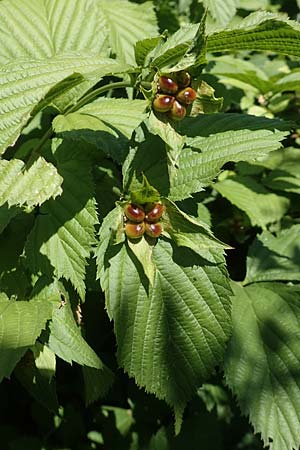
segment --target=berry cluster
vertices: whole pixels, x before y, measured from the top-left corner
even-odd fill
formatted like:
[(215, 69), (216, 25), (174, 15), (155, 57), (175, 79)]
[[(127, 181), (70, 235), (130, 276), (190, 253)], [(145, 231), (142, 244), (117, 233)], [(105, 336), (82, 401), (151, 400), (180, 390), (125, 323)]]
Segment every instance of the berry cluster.
[(157, 93), (153, 101), (153, 109), (158, 112), (167, 114), (172, 120), (182, 120), (186, 114), (186, 106), (192, 104), (197, 95), (196, 91), (190, 87), (191, 77), (187, 71), (183, 71), (176, 73), (172, 79), (170, 76), (159, 76), (158, 83)]
[(125, 233), (128, 238), (133, 239), (137, 239), (141, 237), (144, 233), (149, 236), (153, 238), (157, 238), (161, 235), (162, 231), (162, 226), (159, 221), (163, 213), (164, 208), (161, 203), (152, 203), (141, 206), (130, 203), (126, 205), (124, 210), (125, 218)]

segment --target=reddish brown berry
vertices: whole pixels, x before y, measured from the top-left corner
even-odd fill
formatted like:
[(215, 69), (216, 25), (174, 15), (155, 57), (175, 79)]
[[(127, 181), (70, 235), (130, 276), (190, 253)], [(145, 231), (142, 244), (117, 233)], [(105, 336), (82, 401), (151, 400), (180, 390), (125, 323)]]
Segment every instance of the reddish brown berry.
[(188, 105), (192, 103), (196, 98), (197, 94), (195, 90), (190, 87), (186, 87), (186, 88), (180, 91), (179, 92), (176, 96), (176, 99), (185, 105)]
[(162, 215), (164, 210), (164, 206), (160, 203), (155, 203), (157, 204), (152, 204), (151, 207), (147, 213), (145, 217), (145, 220), (150, 223), (153, 223), (158, 222)]
[(127, 222), (125, 225), (125, 233), (128, 238), (133, 239), (137, 239), (141, 237), (144, 234), (145, 230), (145, 224), (144, 222), (140, 223), (135, 223)]
[(168, 113), (169, 117), (174, 120), (181, 120), (185, 117), (186, 113), (186, 108), (180, 103), (176, 100), (175, 100), (172, 106), (172, 107)]
[(133, 222), (140, 223), (138, 222), (143, 222), (143, 221), (145, 217), (145, 213), (143, 209), (137, 205), (129, 203), (130, 204), (127, 204), (124, 210), (124, 212), (127, 218)]
[(166, 94), (175, 94), (178, 90), (178, 84), (171, 78), (167, 76), (161, 76), (159, 79), (158, 84), (159, 82), (159, 87), (161, 91), (162, 92)]
[(183, 88), (189, 86), (191, 82), (191, 77), (189, 73), (185, 71), (182, 71), (178, 72), (176, 77), (179, 88)]
[(145, 226), (145, 233), (149, 236), (153, 238), (157, 238), (161, 235), (162, 231), (162, 227), (161, 223), (147, 223), (146, 221)]
[(162, 112), (160, 113), (166, 112), (170, 110), (175, 100), (176, 99), (172, 96), (166, 95), (157, 95), (154, 100), (153, 103), (153, 108), (158, 112)]

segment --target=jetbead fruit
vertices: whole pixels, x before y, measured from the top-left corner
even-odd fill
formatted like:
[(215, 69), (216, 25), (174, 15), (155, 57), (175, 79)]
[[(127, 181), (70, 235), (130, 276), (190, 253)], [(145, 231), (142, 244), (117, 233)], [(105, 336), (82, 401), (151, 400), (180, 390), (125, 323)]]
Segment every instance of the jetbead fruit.
[(161, 235), (162, 231), (162, 227), (161, 223), (147, 223), (146, 221), (145, 226), (145, 232), (148, 236), (153, 238), (157, 238)]
[[(158, 222), (162, 215), (164, 210), (164, 206), (160, 203), (150, 205), (151, 209), (146, 213), (145, 220), (150, 223), (153, 223)], [(146, 210), (148, 209), (147, 207)]]
[(189, 73), (185, 71), (180, 71), (179, 73), (178, 71), (176, 78), (179, 88), (184, 88), (190, 85), (191, 81), (191, 77)]
[(180, 103), (176, 100), (175, 100), (171, 108), (168, 113), (171, 119), (176, 120), (181, 120), (185, 117), (186, 113), (186, 108)]
[(136, 223), (128, 222), (125, 225), (125, 233), (128, 238), (133, 239), (137, 239), (141, 237), (144, 234), (145, 230), (145, 222), (140, 223)]
[(187, 88), (180, 90), (176, 96), (176, 99), (180, 102), (186, 105), (193, 103), (196, 98), (197, 94), (195, 90), (190, 87), (185, 87)]
[(145, 218), (145, 213), (143, 209), (137, 205), (129, 203), (130, 204), (127, 204), (124, 210), (125, 216), (130, 220), (133, 222), (140, 223), (138, 222), (143, 222)]
[(161, 91), (162, 92), (166, 94), (175, 94), (178, 90), (178, 84), (172, 78), (165, 76), (160, 76), (158, 83)]
[(157, 112), (161, 112), (161, 113), (169, 111), (172, 107), (173, 103), (174, 103), (175, 99), (173, 96), (160, 94), (156, 96), (153, 102), (153, 107)]

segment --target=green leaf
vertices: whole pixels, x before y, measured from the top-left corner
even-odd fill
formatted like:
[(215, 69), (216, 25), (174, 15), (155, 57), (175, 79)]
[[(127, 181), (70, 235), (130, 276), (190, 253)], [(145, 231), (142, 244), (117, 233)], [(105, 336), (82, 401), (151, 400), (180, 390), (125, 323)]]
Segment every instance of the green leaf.
[[(193, 148), (187, 148), (182, 151), (178, 160), (178, 170), (176, 176), (171, 180), (170, 197), (174, 200), (181, 200), (187, 197), (192, 193), (203, 190), (218, 174), (223, 165), (230, 161), (251, 161), (264, 156), (268, 153), (281, 147), (280, 141), (288, 134), (284, 129), (289, 126), (279, 121), (238, 114), (215, 114), (211, 115), (201, 115), (195, 118), (191, 118), (184, 123), (181, 132), (188, 135), (186, 143)], [(144, 174), (148, 177), (147, 170)]]
[(151, 285), (153, 285), (154, 281), (155, 273), (155, 267), (152, 260), (153, 246), (143, 236), (140, 240), (136, 241), (132, 241), (128, 240), (128, 245), (131, 250), (134, 254), (142, 266), (143, 270)]
[(148, 102), (144, 100), (134, 100), (107, 98), (100, 98), (92, 103), (84, 106), (74, 113), (67, 114), (66, 116), (60, 115), (55, 118), (53, 122), (53, 127), (56, 133), (59, 133), (69, 138), (80, 139), (95, 145), (117, 161), (122, 162), (128, 151), (128, 142), (135, 128), (143, 121), (146, 116), (144, 113)]
[(94, 351), (82, 337), (80, 328), (76, 323), (71, 308), (70, 304), (67, 300), (66, 303), (54, 311), (51, 323), (50, 324), (50, 333), (48, 343), (50, 349), (59, 357), (69, 363), (76, 362), (81, 365), (91, 367), (102, 370), (108, 370)]
[(271, 189), (299, 194), (300, 192), (300, 153), (298, 148), (294, 148), (285, 148), (282, 153), (281, 158), (276, 165), (274, 170), (271, 171), (267, 176), (263, 178), (264, 185)]
[(192, 148), (185, 148), (181, 151), (177, 162), (178, 170), (167, 178), (169, 160), (165, 146), (161, 140), (150, 134), (145, 133), (145, 140), (129, 154), (125, 164), (125, 185), (128, 190), (134, 172), (138, 175), (144, 173), (151, 185), (155, 187), (161, 194), (173, 200), (182, 200), (188, 197), (193, 193), (203, 190), (219, 173), (223, 165), (230, 161), (251, 161), (265, 156), (270, 152), (281, 147), (280, 141), (287, 135), (291, 124), (276, 119), (274, 120), (242, 114), (219, 113), (211, 115), (200, 115), (195, 118), (186, 118), (180, 125), (180, 132), (187, 136), (186, 142)]
[(265, 229), (268, 224), (279, 221), (287, 211), (290, 203), (288, 199), (269, 192), (260, 184), (251, 177), (244, 176), (233, 176), (225, 179), (214, 184), (214, 189), (229, 201), (247, 214), (253, 226), (259, 226)]
[(206, 62), (204, 54), (205, 52), (205, 37), (204, 33), (205, 23), (204, 17), (202, 22), (197, 24), (190, 24), (182, 27), (168, 38), (164, 44), (159, 43), (155, 49), (151, 53), (151, 67), (158, 69), (162, 72), (177, 71), (194, 67), (197, 69)]
[[(0, 381), (5, 377), (9, 377), (16, 364), (24, 354), (28, 348), (35, 344), (36, 340), (46, 325), (46, 323), (52, 316), (53, 305), (50, 298), (46, 301), (42, 301), (38, 296), (30, 301), (19, 301), (9, 300), (4, 293), (0, 297)], [(54, 292), (54, 300), (58, 300), (59, 296), (58, 292)]]
[(9, 161), (5, 160), (0, 160), (0, 206), (7, 202), (9, 206), (26, 204), (30, 207), (40, 205), (50, 198), (54, 198), (62, 193), (61, 185), (63, 181), (62, 177), (58, 173), (53, 164), (47, 162), (43, 157), (39, 157), (27, 170), (23, 161), (17, 159), (13, 159)]
[(135, 57), (137, 65), (142, 66), (147, 66), (147, 57), (150, 52), (159, 44), (163, 37), (159, 36), (152, 38), (148, 38), (138, 41), (135, 46)]
[(20, 212), (18, 208), (17, 207), (13, 207), (9, 208), (8, 205), (5, 204), (0, 207), (0, 234), (4, 230), (9, 223), (11, 219), (17, 215)]
[(35, 365), (39, 372), (41, 376), (45, 377), (48, 381), (50, 383), (56, 371), (56, 360), (55, 353), (50, 350), (49, 347), (38, 342), (37, 341), (31, 349), (34, 355)]
[(47, 378), (36, 366), (34, 356), (31, 351), (28, 351), (21, 360), (14, 371), (14, 374), (18, 380), (23, 386), (34, 398), (38, 402), (53, 413), (57, 414), (59, 409), (58, 399), (56, 393), (56, 386), (54, 381)]
[(59, 172), (64, 180), (62, 187), (64, 193), (55, 200), (50, 200), (41, 207), (40, 214), (36, 217), (35, 224), (29, 236), (26, 246), (27, 263), (35, 273), (41, 272), (51, 276), (54, 269), (54, 274), (59, 278), (63, 277), (71, 282), (83, 299), (85, 294), (85, 287), (84, 283), (86, 260), (89, 256), (94, 240), (94, 225), (98, 223), (95, 202), (93, 198), (93, 186), (90, 171), (90, 163), (81, 148), (74, 149), (72, 141), (65, 141), (61, 144), (55, 141), (57, 148), (55, 154)]
[(224, 26), (227, 25), (234, 16), (236, 12), (237, 7), (239, 3), (239, 0), (200, 0), (208, 10), (215, 21), (219, 24)]
[(61, 0), (22, 0), (22, 6), (18, 0), (3, 0), (0, 4), (0, 15), (1, 19), (0, 38), (2, 45), (0, 51), (0, 64), (6, 64), (10, 60), (20, 59), (37, 60), (46, 60), (51, 58), (55, 55), (60, 55), (70, 53), (92, 53), (97, 54), (106, 49), (104, 43), (108, 33), (103, 26), (99, 10), (94, 0), (83, 0), (76, 2)]
[(282, 15), (262, 11), (258, 11), (246, 17), (239, 25), (223, 31), (212, 33), (207, 39), (207, 52), (217, 52), (237, 50), (247, 50), (270, 51), (289, 55), (300, 56), (300, 28), (298, 23), (294, 21), (285, 19)]
[(298, 281), (300, 277), (300, 225), (295, 225), (290, 228), (282, 230), (275, 236), (266, 231), (259, 235), (250, 248), (247, 260), (247, 273), (245, 283), (250, 283), (262, 281), (270, 281), (293, 280)]
[(109, 370), (105, 370), (97, 369), (93, 367), (83, 366), (82, 368), (84, 381), (85, 395), (85, 402), (86, 406), (87, 406), (105, 396), (107, 392), (111, 386), (114, 380), (113, 374)]
[[(0, 4), (0, 39), (3, 44), (0, 50), (0, 113), (1, 117), (0, 124), (1, 132), (0, 148), (2, 154), (8, 146), (13, 145), (37, 105), (41, 101), (40, 108), (46, 105), (47, 101), (53, 103), (55, 97), (58, 96), (58, 106), (62, 108), (69, 103), (70, 98), (63, 98), (63, 92), (67, 90), (72, 91), (72, 96), (77, 98), (98, 81), (85, 83), (79, 88), (70, 89), (74, 83), (74, 77), (97, 71), (98, 79), (107, 73), (111, 73), (112, 67), (116, 62), (105, 56), (101, 56), (101, 52), (107, 53), (107, 32), (103, 26), (103, 18), (100, 9), (93, 0), (83, 0), (79, 2), (75, 2), (60, 0), (23, 0), (21, 8), (18, 0), (3, 0)], [(68, 79), (63, 83), (58, 85), (63, 79)], [(120, 70), (118, 64), (116, 70)], [(47, 100), (42, 101), (47, 96)]]
[(128, 1), (113, 0), (113, 2), (105, 0), (97, 0), (96, 3), (99, 7), (104, 19), (104, 25), (109, 31), (109, 37), (112, 48), (116, 55), (118, 60), (134, 65), (135, 61), (134, 47), (137, 42), (145, 38), (149, 38), (158, 34), (157, 22), (152, 2), (146, 2), (142, 4), (135, 4)]
[(190, 248), (197, 253), (203, 258), (213, 263), (215, 262), (215, 255), (210, 253), (213, 251), (217, 251), (223, 254), (225, 248), (231, 248), (214, 237), (206, 223), (200, 220), (186, 214), (177, 207), (175, 203), (170, 202), (169, 200), (165, 199), (166, 210), (162, 221), (164, 232), (166, 235), (171, 237), (178, 247), (182, 246)]
[(300, 402), (300, 382), (299, 373), (300, 353), (299, 349), (300, 301), (300, 292), (298, 286), (288, 286), (278, 283), (263, 283), (249, 286), (243, 288), (237, 284), (233, 286), (234, 290), (232, 319), (233, 323), (233, 332), (225, 358), (225, 370), (226, 380), (233, 392), (237, 397), (242, 412), (249, 417), (255, 431), (261, 433), (265, 446), (269, 445), (270, 450), (288, 450), (299, 448), (300, 442), (300, 414), (298, 406)]
[(215, 90), (209, 85), (205, 81), (201, 80), (197, 89), (197, 96), (192, 106), (192, 109), (190, 115), (192, 116), (196, 116), (201, 113), (209, 114), (218, 112), (221, 110), (223, 103), (223, 97), (217, 98), (214, 96)]
[(156, 267), (154, 285), (150, 286), (138, 262), (126, 244), (108, 247), (104, 258), (98, 258), (98, 271), (101, 277), (102, 286), (105, 291), (108, 314), (113, 319), (118, 347), (117, 355), (119, 363), (131, 377), (135, 377), (137, 384), (145, 388), (174, 407), (178, 426), (186, 402), (222, 358), (225, 343), (230, 333), (230, 291), (222, 256), (213, 253), (215, 263), (208, 263), (189, 249), (179, 248), (164, 239), (159, 238), (153, 250), (153, 261)]
[(273, 90), (274, 84), (268, 77), (265, 72), (250, 61), (248, 61), (228, 55), (225, 55), (212, 59), (213, 65), (209, 72), (219, 77), (222, 83), (232, 85), (243, 89), (247, 92), (248, 91), (254, 92), (256, 95), (260, 93), (264, 94)]

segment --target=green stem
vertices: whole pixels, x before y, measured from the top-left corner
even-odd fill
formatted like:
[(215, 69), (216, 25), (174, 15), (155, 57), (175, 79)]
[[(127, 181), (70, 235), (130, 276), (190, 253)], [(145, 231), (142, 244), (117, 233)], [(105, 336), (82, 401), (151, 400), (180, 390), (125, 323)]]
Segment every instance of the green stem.
[(101, 87), (91, 92), (83, 97), (74, 105), (65, 111), (65, 114), (74, 112), (86, 104), (89, 103), (98, 97), (102, 94), (113, 89), (117, 89), (129, 87), (133, 87), (132, 86), (131, 82), (127, 82), (121, 81), (122, 82), (117, 82), (108, 84)]
[(47, 141), (49, 139), (50, 139), (53, 133), (52, 126), (50, 126), (50, 127), (44, 134), (40, 140), (37, 146), (33, 149), (27, 162), (26, 166), (28, 169), (37, 158), (38, 158), (40, 150)]
[[(71, 113), (77, 111), (81, 107), (90, 102), (102, 94), (113, 89), (117, 89), (121, 88), (132, 87), (132, 84), (129, 82), (120, 81), (122, 82), (117, 82), (108, 84), (101, 87), (91, 92), (83, 97), (74, 105), (66, 110), (64, 113), (65, 114)], [(31, 154), (27, 163), (27, 168), (31, 165), (39, 155), (40, 150), (46, 142), (52, 136), (53, 132), (52, 125), (45, 133), (42, 137), (38, 144), (33, 150)]]

